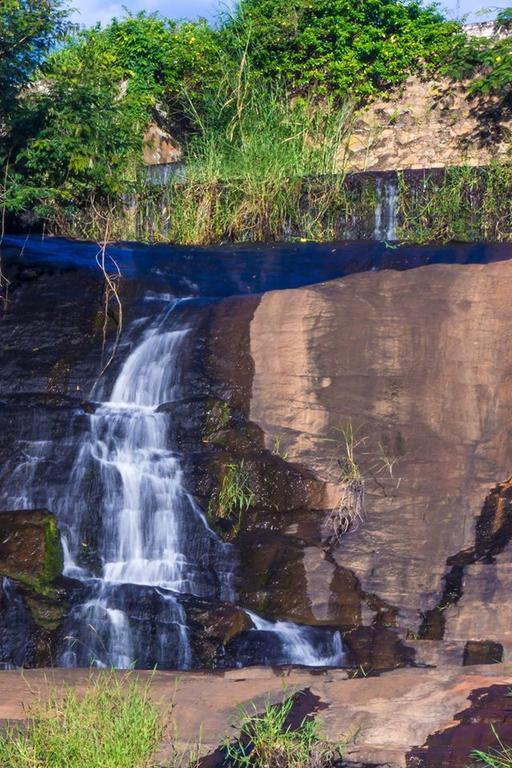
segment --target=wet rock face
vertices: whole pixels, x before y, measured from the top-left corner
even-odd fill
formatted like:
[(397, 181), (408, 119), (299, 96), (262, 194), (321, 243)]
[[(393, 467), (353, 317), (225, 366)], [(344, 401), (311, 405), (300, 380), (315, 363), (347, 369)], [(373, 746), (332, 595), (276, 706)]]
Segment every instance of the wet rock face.
[(2, 581), (0, 592), (0, 663), (29, 666), (49, 664), (52, 660), (56, 636), (68, 608), (65, 584), (59, 579), (64, 564), (60, 537), (55, 518), (45, 510), (39, 511), (0, 512), (0, 574)]
[(246, 612), (236, 606), (227, 603), (211, 604), (197, 600), (191, 600), (186, 605), (186, 613), (192, 629), (192, 645), (196, 666), (210, 668), (227, 665), (226, 650), (232, 640), (250, 629), (252, 625), (251, 621)]
[(11, 281), (9, 311), (2, 316), (2, 335), (6, 342), (2, 345), (0, 379), (0, 390), (2, 398), (8, 395), (42, 393), (82, 397), (81, 393), (90, 391), (99, 368), (101, 359), (102, 301), (102, 284), (95, 275), (84, 270), (62, 270), (38, 268), (23, 268), (14, 264), (7, 272)]
[[(432, 265), (405, 272), (363, 273), (304, 288), (197, 303), (181, 310), (193, 316), (187, 361), (187, 390), (183, 400), (160, 406), (172, 424), (172, 444), (186, 456), (183, 466), (187, 486), (219, 532), (233, 543), (233, 557), (238, 563), (235, 586), (242, 605), (267, 617), (335, 628), (353, 634), (354, 664), (370, 660), (375, 669), (413, 661), (409, 648), (416, 648), (415, 661), (452, 659), (469, 664), (493, 657), (499, 644), (507, 660), (512, 622), (507, 608), (510, 585), (509, 549), (510, 495), (507, 483), (495, 484), (510, 475), (512, 354), (507, 335), (512, 319), (508, 290), (512, 276), (510, 261), (483, 266)], [(89, 397), (102, 364), (102, 285), (96, 276), (77, 269), (13, 273), (12, 306), (1, 322), (7, 341), (0, 360), (0, 457), (10, 458), (1, 470), (23, 462), (24, 442), (51, 439), (55, 448), (55, 479), (64, 491), (73, 458), (66, 446), (87, 428), (87, 414), (95, 408)], [(355, 456), (365, 484), (364, 520), (334, 545), (327, 523), (330, 509), (340, 503), (340, 483), (346, 452), (343, 429), (353, 427)], [(217, 520), (215, 500), (229, 464), (244, 462), (254, 499), (240, 518)], [(99, 522), (93, 513), (99, 506), (91, 490), (89, 523), (80, 534), (84, 543), (83, 562), (94, 570)], [(210, 660), (233, 640), (231, 623), (242, 636), (238, 614), (226, 612), (226, 635), (213, 630), (205, 657)], [(131, 319), (139, 316), (144, 284), (128, 280), (123, 284), (127, 331)], [(99, 390), (114, 377), (131, 341), (126, 334)], [(437, 630), (424, 632), (425, 618), (439, 618)], [(384, 661), (374, 653), (381, 630)], [(110, 319), (106, 353), (115, 323)], [(10, 485), (23, 491), (23, 477)]]

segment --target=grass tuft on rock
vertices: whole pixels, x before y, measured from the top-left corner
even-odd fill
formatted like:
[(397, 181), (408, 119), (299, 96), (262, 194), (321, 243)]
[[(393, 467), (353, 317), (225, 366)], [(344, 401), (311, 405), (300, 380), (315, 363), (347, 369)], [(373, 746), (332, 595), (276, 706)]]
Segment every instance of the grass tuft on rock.
[(254, 714), (243, 711), (239, 725), (240, 736), (237, 742), (225, 744), (226, 762), (231, 768), (322, 768), (333, 768), (338, 765), (342, 755), (342, 745), (330, 745), (323, 742), (320, 736), (318, 722), (311, 717), (306, 717), (293, 728), (293, 709), (297, 697), (290, 697), (281, 706), (269, 706), (259, 715), (255, 709)]
[(217, 493), (211, 498), (208, 509), (210, 521), (219, 528), (219, 532), (229, 539), (237, 535), (240, 529), (243, 514), (249, 510), (255, 503), (256, 497), (252, 489), (249, 472), (243, 460), (238, 463), (230, 463), (225, 466), (223, 478)]
[(120, 677), (110, 671), (90, 680), (87, 690), (82, 694), (71, 689), (53, 690), (48, 702), (39, 701), (32, 709), (26, 726), (9, 730), (0, 737), (0, 768), (144, 768), (148, 767), (164, 733), (159, 713), (149, 697), (148, 686), (142, 686), (131, 679), (129, 674)]

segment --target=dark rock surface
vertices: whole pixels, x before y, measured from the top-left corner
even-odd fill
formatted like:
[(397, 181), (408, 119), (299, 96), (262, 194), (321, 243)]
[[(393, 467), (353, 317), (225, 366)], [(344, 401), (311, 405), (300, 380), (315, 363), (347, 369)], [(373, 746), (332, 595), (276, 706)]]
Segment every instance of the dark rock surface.
[[(268, 617), (342, 629), (354, 663), (378, 669), (445, 657), (469, 664), (509, 653), (512, 621), (507, 598), (511, 586), (509, 460), (512, 443), (510, 396), (512, 307), (507, 296), (512, 264), (505, 260), (485, 265), (437, 264), (406, 271), (366, 272), (311, 286), (256, 295), (226, 296), (229, 292), (247, 293), (283, 280), (285, 257), (279, 253), (279, 271), (231, 270), (227, 263), (204, 290), (219, 289), (220, 300), (199, 297), (180, 309), (189, 322), (191, 342), (183, 365), (187, 372), (187, 398), (161, 407), (174, 427), (169, 437), (184, 454), (185, 483), (222, 534), (234, 542), (238, 563), (237, 586), (241, 604)], [(0, 356), (0, 481), (10, 474), (23, 497), (23, 476), (14, 474), (25, 461), (25, 442), (48, 438), (55, 447), (55, 481), (64, 492), (70, 466), (69, 437), (87, 429), (87, 417), (131, 346), (130, 321), (141, 314), (141, 296), (167, 280), (150, 271), (121, 281), (126, 325), (113, 363), (98, 384), (98, 374), (110, 353), (117, 319), (111, 312), (103, 339), (103, 288), (97, 272), (79, 265), (45, 264), (10, 263), (11, 303), (1, 322), (5, 341)], [(353, 426), (356, 456), (366, 484), (365, 520), (334, 547), (327, 524), (329, 510), (339, 502), (344, 445), (340, 430)], [(240, 520), (216, 521), (214, 500), (228, 463), (245, 463), (255, 500)], [(211, 635), (206, 656), (211, 660), (244, 631), (238, 610), (194, 608)], [(98, 522), (94, 517), (95, 500), (92, 491), (90, 524), (83, 532), (84, 562), (94, 569)], [(175, 263), (177, 279), (184, 292), (186, 266)], [(214, 617), (218, 611), (226, 627), (221, 633)], [(155, 262), (160, 270), (166, 263), (159, 249)]]

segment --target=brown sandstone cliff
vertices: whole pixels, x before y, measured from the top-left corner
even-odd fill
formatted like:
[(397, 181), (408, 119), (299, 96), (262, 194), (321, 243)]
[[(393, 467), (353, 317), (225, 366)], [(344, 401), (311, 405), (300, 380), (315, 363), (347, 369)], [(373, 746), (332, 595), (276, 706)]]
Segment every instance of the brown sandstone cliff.
[[(511, 584), (507, 532), (496, 557), (475, 543), (484, 504), (497, 484), (509, 477), (512, 436), (512, 303), (510, 299), (512, 264), (506, 262), (483, 266), (430, 266), (405, 272), (365, 273), (304, 289), (266, 293), (252, 315), (245, 314), (254, 369), (249, 418), (265, 431), (265, 443), (324, 479), (335, 502), (337, 468), (344, 452), (339, 430), (350, 423), (356, 435), (356, 455), (366, 482), (366, 520), (333, 549), (326, 546), (325, 511), (289, 514), (271, 523), (284, 547), (274, 544), (263, 567), (275, 574), (268, 588), (266, 610), (301, 621), (332, 625), (395, 628), (416, 647), (418, 662), (432, 649), (423, 638), (449, 641), (460, 664), (466, 642), (492, 640), (512, 647), (512, 632), (508, 610), (500, 607), (507, 600)], [(453, 559), (470, 550), (480, 554), (462, 560), (457, 599), (448, 594), (445, 577), (452, 572)], [(291, 565), (284, 552), (293, 541), (295, 583), (302, 585), (292, 600), (281, 582)], [(426, 631), (425, 623), (434, 609), (445, 615), (442, 629)], [(256, 550), (264, 523), (250, 528)], [(481, 611), (492, 590), (492, 616)], [(231, 301), (232, 322), (236, 322), (236, 300)], [(260, 602), (265, 598), (261, 588), (256, 595)]]

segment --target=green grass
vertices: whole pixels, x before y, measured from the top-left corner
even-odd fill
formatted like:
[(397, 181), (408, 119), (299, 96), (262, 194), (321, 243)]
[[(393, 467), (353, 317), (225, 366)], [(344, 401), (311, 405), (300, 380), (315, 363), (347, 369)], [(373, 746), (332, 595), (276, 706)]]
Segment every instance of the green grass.
[(239, 463), (231, 463), (226, 466), (222, 482), (217, 495), (210, 506), (210, 511), (215, 510), (215, 517), (223, 519), (230, 518), (234, 516), (237, 518), (236, 524), (239, 528), (242, 514), (248, 510), (253, 504), (255, 500), (255, 495), (251, 488), (249, 473), (243, 460)]
[(489, 753), (478, 751), (478, 750), (472, 753), (473, 757), (478, 760), (478, 765), (487, 768), (512, 768), (512, 749), (504, 748), (503, 750), (494, 753), (490, 752)]
[(317, 720), (305, 718), (297, 728), (292, 729), (288, 723), (296, 698), (290, 697), (281, 706), (267, 706), (261, 715), (254, 707), (254, 713), (242, 712), (239, 724), (240, 736), (236, 743), (229, 742), (225, 745), (227, 762), (233, 768), (316, 768), (327, 768), (336, 764), (342, 755), (341, 745), (331, 746), (324, 743), (320, 736)]
[[(470, 755), (477, 761), (477, 765), (481, 768), (512, 768), (512, 748), (504, 744), (498, 734), (494, 725), (490, 725), (498, 744), (498, 748), (487, 751), (475, 750)], [(509, 689), (507, 696), (512, 696), (512, 689)]]
[(398, 232), (399, 240), (420, 243), (432, 241), (510, 241), (512, 237), (512, 163), (495, 162), (484, 168), (465, 166), (447, 169), (443, 174), (434, 173), (426, 177), (424, 181), (415, 186), (406, 182), (403, 176), (399, 174), (399, 219), (401, 223)]
[[(333, 183), (338, 151), (349, 124), (350, 108), (322, 106), (307, 99), (291, 99), (283, 88), (260, 83), (242, 63), (239, 71), (227, 75), (219, 88), (203, 105), (203, 112), (190, 115), (198, 127), (185, 146), (188, 179), (170, 185), (168, 192), (172, 207), (169, 228), (170, 240), (182, 242), (207, 243), (222, 240), (259, 240), (280, 239), (293, 229), (305, 237), (319, 237), (321, 232), (332, 228), (328, 212), (339, 195), (339, 182)], [(306, 200), (304, 181), (319, 178), (331, 175), (331, 183), (310, 191), (312, 199)]]
[[(141, 178), (134, 190), (130, 205), (120, 199), (112, 212), (112, 238), (202, 244), (210, 244), (225, 241), (252, 241), (293, 239), (334, 240), (340, 220), (350, 221), (360, 200), (354, 201), (344, 185), (344, 175), (337, 173), (342, 146), (350, 130), (353, 111), (350, 104), (334, 106), (325, 101), (319, 103), (310, 98), (291, 97), (282, 86), (263, 83), (251, 72), (243, 59), (239, 70), (228, 72), (217, 89), (204, 95), (200, 111), (196, 110), (191, 96), (188, 119), (193, 128), (184, 141), (183, 148), (187, 179), (174, 178), (162, 189)], [(95, 210), (72, 210), (60, 220), (61, 233), (99, 239), (101, 232), (101, 220)]]
[(159, 712), (149, 698), (148, 687), (137, 684), (127, 675), (119, 677), (113, 673), (106, 673), (91, 679), (86, 691), (82, 696), (72, 689), (54, 690), (48, 702), (39, 702), (31, 709), (26, 727), (10, 730), (0, 738), (0, 768), (145, 768), (150, 765), (163, 733)]

